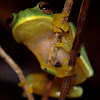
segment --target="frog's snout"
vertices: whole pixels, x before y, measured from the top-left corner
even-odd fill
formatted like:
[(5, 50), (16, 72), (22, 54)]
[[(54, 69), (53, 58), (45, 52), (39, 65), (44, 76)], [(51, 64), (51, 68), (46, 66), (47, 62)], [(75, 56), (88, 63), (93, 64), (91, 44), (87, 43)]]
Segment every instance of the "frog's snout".
[(12, 14), (10, 15), (9, 15), (6, 21), (7, 26), (11, 29), (13, 25), (13, 19), (14, 19)]

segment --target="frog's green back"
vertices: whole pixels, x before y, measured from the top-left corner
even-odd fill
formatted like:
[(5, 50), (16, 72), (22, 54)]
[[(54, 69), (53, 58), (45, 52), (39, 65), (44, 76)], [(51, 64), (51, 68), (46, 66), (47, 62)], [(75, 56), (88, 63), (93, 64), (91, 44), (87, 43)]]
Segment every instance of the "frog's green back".
[[(81, 54), (79, 58), (77, 58), (76, 65), (77, 63), (80, 67), (81, 66), (82, 69), (87, 78), (90, 77), (92, 77), (94, 73), (94, 72), (91, 65), (86, 52), (84, 45), (82, 44), (80, 51), (80, 55)], [(74, 23), (69, 22), (69, 23), (73, 30), (73, 32), (72, 32), (74, 37), (75, 37), (76, 29), (74, 25), (72, 24)]]

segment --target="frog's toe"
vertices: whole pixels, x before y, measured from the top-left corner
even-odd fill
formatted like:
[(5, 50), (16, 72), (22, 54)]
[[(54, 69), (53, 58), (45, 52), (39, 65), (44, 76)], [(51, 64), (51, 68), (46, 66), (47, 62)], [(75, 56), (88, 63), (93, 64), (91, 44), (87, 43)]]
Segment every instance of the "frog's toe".
[(69, 56), (66, 60), (65, 58), (61, 66), (61, 67), (65, 68), (69, 71), (67, 72), (72, 72), (74, 68), (74, 66), (66, 65), (66, 62), (67, 64), (69, 60)]
[(58, 47), (64, 47), (62, 43), (56, 43), (55, 46)]
[(27, 96), (25, 92), (22, 92), (22, 96), (23, 98), (27, 98)]
[(52, 24), (53, 24), (53, 28), (54, 32), (61, 32), (61, 29), (66, 32), (67, 32), (69, 28), (69, 24), (68, 23), (64, 24), (62, 24), (62, 20), (63, 18), (67, 18), (69, 15), (69, 13), (63, 12), (64, 13), (60, 13), (54, 14), (54, 18)]
[(71, 49), (70, 49), (68, 45), (66, 45), (66, 39), (64, 37), (61, 39), (61, 43), (56, 43), (55, 46), (57, 47), (61, 47), (65, 49), (67, 51), (65, 52), (70, 52)]
[(82, 96), (83, 92), (83, 88), (80, 86), (73, 86), (75, 87), (70, 88), (68, 96), (70, 98), (77, 98)]
[(53, 31), (56, 32), (62, 32), (62, 30), (58, 27), (54, 25), (53, 26)]

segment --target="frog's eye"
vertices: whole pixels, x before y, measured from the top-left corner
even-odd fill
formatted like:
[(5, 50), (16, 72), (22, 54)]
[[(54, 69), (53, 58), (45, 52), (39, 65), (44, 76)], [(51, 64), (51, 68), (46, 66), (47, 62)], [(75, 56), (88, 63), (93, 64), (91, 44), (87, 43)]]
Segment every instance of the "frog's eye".
[(12, 15), (8, 16), (8, 17), (6, 21), (6, 25), (7, 24), (9, 28), (12, 28), (13, 22), (13, 15)]
[(52, 13), (52, 11), (48, 3), (44, 2), (42, 2), (39, 6), (42, 11), (46, 14), (48, 14), (48, 15)]

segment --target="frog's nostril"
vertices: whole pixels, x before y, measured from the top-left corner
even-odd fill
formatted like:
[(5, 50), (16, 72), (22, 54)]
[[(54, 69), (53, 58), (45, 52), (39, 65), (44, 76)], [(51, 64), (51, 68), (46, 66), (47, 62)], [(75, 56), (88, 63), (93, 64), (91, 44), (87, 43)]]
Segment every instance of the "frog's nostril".
[(13, 22), (13, 15), (12, 15), (8, 16), (8, 17), (6, 21), (6, 25), (7, 24), (9, 28), (12, 28)]

